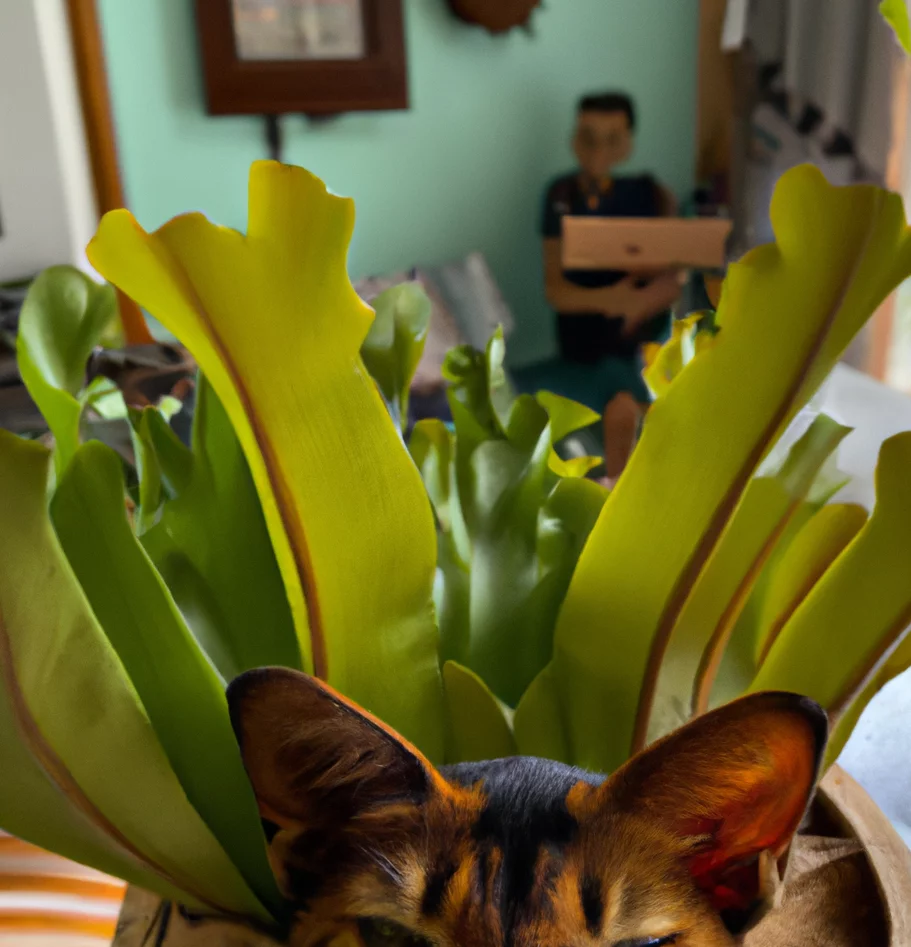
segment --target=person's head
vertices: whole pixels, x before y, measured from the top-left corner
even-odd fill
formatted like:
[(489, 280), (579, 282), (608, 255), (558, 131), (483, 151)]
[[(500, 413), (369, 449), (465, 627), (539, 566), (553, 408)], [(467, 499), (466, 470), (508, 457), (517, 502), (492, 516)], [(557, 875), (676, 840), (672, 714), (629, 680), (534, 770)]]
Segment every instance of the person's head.
[(579, 101), (573, 147), (581, 169), (587, 174), (595, 178), (602, 178), (609, 174), (613, 167), (627, 160), (632, 150), (636, 116), (632, 98), (622, 93), (606, 93), (586, 95)]

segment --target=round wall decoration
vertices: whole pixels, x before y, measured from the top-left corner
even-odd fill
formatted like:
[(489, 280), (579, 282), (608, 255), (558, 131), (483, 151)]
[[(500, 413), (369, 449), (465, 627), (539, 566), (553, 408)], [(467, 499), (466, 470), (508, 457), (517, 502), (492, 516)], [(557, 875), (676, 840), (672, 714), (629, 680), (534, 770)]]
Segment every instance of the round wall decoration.
[(478, 0), (447, 0), (454, 14), (468, 23), (481, 26), (493, 33), (503, 33), (515, 28), (527, 25), (536, 7), (540, 5), (542, 0)]

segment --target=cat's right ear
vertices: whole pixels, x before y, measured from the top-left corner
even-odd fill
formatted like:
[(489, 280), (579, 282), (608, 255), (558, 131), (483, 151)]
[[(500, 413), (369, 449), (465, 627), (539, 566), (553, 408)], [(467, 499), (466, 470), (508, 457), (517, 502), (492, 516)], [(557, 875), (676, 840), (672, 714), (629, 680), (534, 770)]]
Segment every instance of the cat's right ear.
[(282, 828), (342, 823), (393, 803), (419, 805), (426, 799), (436, 775), (432, 767), (416, 749), (376, 719), (321, 682), (305, 674), (285, 668), (263, 668), (245, 673), (233, 681), (227, 691), (231, 718), (244, 762), (264, 818)]
[(677, 838), (696, 885), (723, 915), (733, 933), (755, 920), (766, 893), (765, 877), (772, 861), (784, 856), (806, 812), (815, 789), (827, 735), (827, 715), (817, 704), (799, 695), (783, 693), (755, 693), (704, 714), (632, 758), (603, 785), (599, 795), (616, 811), (637, 814)]

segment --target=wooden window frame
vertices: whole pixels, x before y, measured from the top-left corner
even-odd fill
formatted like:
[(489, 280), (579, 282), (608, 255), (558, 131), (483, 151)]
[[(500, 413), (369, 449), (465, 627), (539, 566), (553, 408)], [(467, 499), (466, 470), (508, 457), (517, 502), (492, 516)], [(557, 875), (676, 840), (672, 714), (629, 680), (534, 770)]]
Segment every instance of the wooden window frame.
[[(896, 62), (893, 84), (892, 111), (892, 140), (887, 165), (885, 184), (888, 188), (901, 194), (908, 210), (908, 198), (911, 176), (908, 169), (911, 162), (911, 127), (909, 123), (909, 110), (911, 106), (911, 60), (903, 55)], [(890, 381), (890, 359), (896, 329), (898, 289), (886, 299), (871, 321), (869, 341), (866, 350), (864, 367), (866, 372), (885, 383)]]
[[(66, 0), (67, 13), (76, 70), (79, 95), (88, 148), (97, 208), (99, 216), (111, 210), (126, 206), (118, 158), (114, 124), (105, 65), (105, 58), (96, 0)], [(118, 290), (120, 314), (127, 345), (150, 344), (154, 342), (138, 304)]]

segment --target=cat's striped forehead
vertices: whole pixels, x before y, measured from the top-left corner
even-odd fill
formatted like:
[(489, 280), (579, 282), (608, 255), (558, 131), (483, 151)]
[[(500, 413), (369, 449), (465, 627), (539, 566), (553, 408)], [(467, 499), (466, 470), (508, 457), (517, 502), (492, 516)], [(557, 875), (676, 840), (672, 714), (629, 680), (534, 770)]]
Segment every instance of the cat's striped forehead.
[(444, 774), (452, 783), (477, 790), (483, 801), (470, 829), (467, 864), (460, 874), (468, 881), (460, 888), (443, 883), (452, 866), (444, 866), (428, 877), (428, 891), (443, 891), (437, 906), (449, 906), (451, 912), (466, 912), (465, 905), (480, 906), (507, 938), (516, 927), (533, 920), (553, 919), (559, 907), (579, 906), (588, 927), (600, 928), (604, 912), (602, 879), (586, 876), (572, 858), (580, 832), (580, 822), (572, 811), (572, 799), (581, 792), (601, 783), (601, 778), (559, 764), (526, 758), (516, 758), (480, 764), (466, 764), (445, 769)]
[[(647, 831), (637, 841), (629, 819), (623, 821), (614, 846), (605, 843), (603, 826), (587, 812), (586, 801), (602, 778), (548, 761), (518, 758), (442, 768), (446, 789), (419, 801), (399, 800), (354, 819), (345, 845), (319, 854), (320, 874), (313, 871), (316, 838), (304, 831), (281, 855), (287, 892), (316, 915), (328, 919), (383, 918), (442, 945), (476, 945), (480, 947), (538, 947), (601, 944), (607, 931), (625, 930), (622, 916), (628, 916), (631, 935), (639, 918), (661, 916), (664, 904), (675, 903), (676, 917), (659, 920), (658, 934), (673, 928), (692, 906), (692, 890), (663, 837), (650, 845)], [(362, 833), (372, 841), (367, 846), (355, 841)]]

